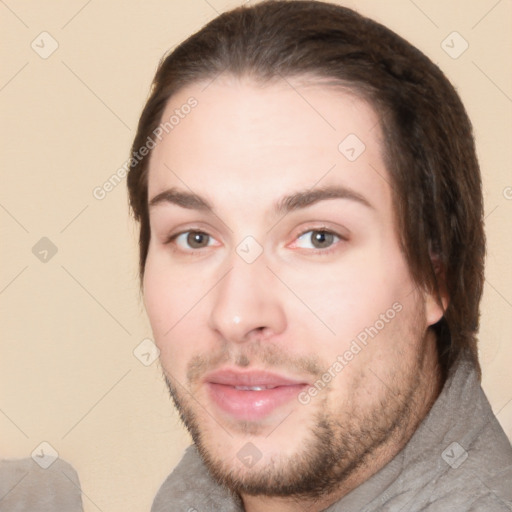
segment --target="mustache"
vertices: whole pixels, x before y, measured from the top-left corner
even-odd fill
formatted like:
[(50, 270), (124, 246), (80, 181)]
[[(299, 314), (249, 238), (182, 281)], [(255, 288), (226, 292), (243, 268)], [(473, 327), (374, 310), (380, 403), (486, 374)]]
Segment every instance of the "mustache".
[(225, 345), (217, 350), (206, 354), (198, 354), (192, 357), (187, 365), (187, 381), (189, 386), (197, 384), (205, 374), (215, 370), (226, 364), (242, 369), (252, 366), (262, 370), (267, 370), (276, 372), (283, 371), (293, 374), (309, 374), (316, 378), (321, 377), (328, 365), (321, 364), (317, 355), (297, 356), (292, 356), (276, 344), (271, 344), (267, 342), (255, 342), (234, 347)]

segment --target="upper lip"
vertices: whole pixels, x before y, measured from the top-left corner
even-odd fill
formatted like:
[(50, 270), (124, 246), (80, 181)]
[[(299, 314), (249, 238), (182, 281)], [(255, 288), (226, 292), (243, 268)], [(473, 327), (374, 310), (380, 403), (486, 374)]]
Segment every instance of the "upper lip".
[(221, 369), (207, 374), (204, 378), (205, 382), (214, 384), (218, 384), (236, 387), (273, 387), (284, 386), (303, 385), (307, 383), (303, 380), (290, 378), (274, 373), (268, 371), (258, 370), (243, 371), (232, 369)]

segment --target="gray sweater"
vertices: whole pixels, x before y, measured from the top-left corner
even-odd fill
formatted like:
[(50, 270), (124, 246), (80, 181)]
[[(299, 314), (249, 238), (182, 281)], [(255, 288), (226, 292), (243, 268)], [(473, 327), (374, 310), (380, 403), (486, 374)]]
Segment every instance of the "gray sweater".
[[(448, 512), (512, 512), (512, 446), (498, 422), (480, 385), (474, 365), (462, 358), (453, 367), (437, 400), (406, 446), (386, 465), (366, 481), (337, 502), (326, 509), (326, 512)], [(179, 464), (162, 485), (154, 501), (151, 512), (242, 512), (243, 508), (239, 499), (220, 486), (210, 477), (195, 448), (190, 446)]]

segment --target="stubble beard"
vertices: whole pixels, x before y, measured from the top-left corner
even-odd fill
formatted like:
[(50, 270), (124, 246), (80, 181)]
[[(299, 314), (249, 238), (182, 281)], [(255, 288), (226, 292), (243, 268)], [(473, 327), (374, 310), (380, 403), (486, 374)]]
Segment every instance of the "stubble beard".
[[(365, 467), (379, 449), (398, 440), (405, 444), (421, 420), (421, 402), (424, 398), (425, 377), (422, 373), (425, 361), (423, 356), (418, 354), (417, 361), (403, 375), (404, 367), (395, 373), (400, 376), (391, 383), (382, 384), (383, 392), (376, 400), (371, 410), (362, 412), (355, 401), (343, 404), (337, 414), (322, 405), (320, 400), (316, 404), (317, 411), (314, 416), (313, 426), (302, 441), (298, 439), (298, 446), (293, 454), (288, 456), (278, 455), (247, 470), (234, 467), (232, 457), (225, 458), (214, 450), (215, 440), (205, 434), (200, 418), (201, 410), (194, 398), (189, 398), (166, 377), (166, 381), (172, 398), (182, 420), (189, 431), (208, 470), (215, 480), (238, 495), (262, 495), (272, 497), (293, 497), (314, 500), (334, 492), (353, 475)], [(258, 425), (244, 424), (238, 429), (249, 434), (258, 431)]]

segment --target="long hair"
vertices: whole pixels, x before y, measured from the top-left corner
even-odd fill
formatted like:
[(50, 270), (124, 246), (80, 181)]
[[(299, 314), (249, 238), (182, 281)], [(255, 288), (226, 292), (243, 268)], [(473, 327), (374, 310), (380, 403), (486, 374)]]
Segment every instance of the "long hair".
[[(416, 48), (389, 29), (347, 8), (325, 2), (270, 0), (248, 7), (240, 7), (220, 15), (182, 43), (161, 61), (153, 83), (151, 93), (141, 115), (131, 152), (142, 147), (160, 123), (165, 106), (171, 96), (188, 85), (226, 73), (238, 77), (247, 76), (264, 83), (284, 77), (311, 76), (343, 85), (370, 103), (379, 115), (385, 141), (384, 158), (391, 180), (396, 221), (401, 245), (415, 282), (423, 288), (438, 295), (443, 285), (450, 299), (442, 320), (432, 327), (436, 334), (441, 367), (446, 372), (461, 352), (466, 352), (479, 370), (476, 340), (479, 321), (479, 307), (483, 286), (485, 243), (481, 181), (470, 121), (456, 91), (438, 67)], [(140, 221), (140, 275), (142, 280), (151, 235), (149, 223), (147, 188), (149, 154), (143, 158), (132, 159), (128, 179), (129, 200), (135, 219)]]

